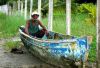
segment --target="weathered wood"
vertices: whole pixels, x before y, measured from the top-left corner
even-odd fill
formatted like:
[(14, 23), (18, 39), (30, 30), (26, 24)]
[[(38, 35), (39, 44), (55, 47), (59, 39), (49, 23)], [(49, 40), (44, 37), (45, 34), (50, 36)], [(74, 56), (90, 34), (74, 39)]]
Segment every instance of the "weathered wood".
[[(47, 39), (44, 39), (44, 42), (43, 39), (35, 38), (29, 36), (30, 36), (24, 33), (23, 31), (24, 29), (23, 27), (20, 27), (19, 31), (20, 31), (20, 37), (23, 43), (24, 43), (24, 45), (30, 52), (33, 53), (33, 55), (34, 55), (40, 59), (46, 62), (46, 63), (49, 63), (55, 65), (55, 66), (59, 66), (59, 67), (64, 66), (65, 68), (68, 67), (68, 68), (78, 68), (78, 65), (80, 68), (85, 68), (85, 65), (86, 63), (83, 62), (87, 61), (87, 56), (88, 56), (88, 53), (90, 53), (88, 52), (90, 50), (87, 48), (89, 45), (87, 45), (87, 43), (84, 44), (75, 44), (75, 43), (79, 43), (79, 41), (76, 40), (77, 41), (67, 42), (67, 41), (63, 40), (64, 42), (61, 42), (61, 35), (60, 34), (58, 35), (59, 36), (58, 43), (55, 42), (57, 40), (55, 39), (53, 41), (49, 39), (49, 37), (47, 36)], [(70, 50), (69, 50), (71, 52), (69, 57), (65, 57), (68, 56), (69, 54), (67, 53), (68, 51), (66, 50), (66, 53), (63, 52), (58, 50), (55, 50), (55, 48), (57, 47), (57, 49), (59, 49), (60, 47), (57, 47), (57, 46), (59, 46), (60, 43), (61, 48), (63, 48), (63, 44), (65, 48), (65, 45), (69, 45), (69, 43), (71, 43), (70, 46), (71, 46)], [(82, 49), (83, 47), (82, 47), (78, 49), (78, 47), (75, 48), (75, 46), (79, 46), (79, 45), (82, 45), (83, 46), (84, 45), (84, 46), (87, 46), (85, 50), (85, 56), (84, 53), (80, 53), (83, 54), (83, 55), (80, 55), (80, 59), (79, 56), (78, 57), (74, 55), (75, 54), (78, 53), (76, 51), (73, 50), (78, 49), (79, 50), (79, 52), (81, 52), (80, 49), (83, 51), (84, 49)], [(70, 39), (72, 39), (73, 36), (71, 36), (70, 37), (68, 35), (66, 35), (66, 40), (68, 39), (70, 41)], [(86, 41), (88, 42), (86, 39), (89, 37), (83, 37), (84, 38), (84, 41), (81, 40), (81, 43), (83, 43), (85, 41), (86, 42)], [(57, 33), (53, 34), (54, 32), (51, 33), (48, 33), (52, 35), (53, 34), (52, 40), (53, 39), (55, 34), (57, 34)], [(56, 46), (56, 47), (52, 47), (52, 46)], [(53, 51), (56, 51), (56, 52), (53, 52)], [(65, 37), (64, 35), (62, 35), (63, 36)], [(48, 42), (49, 40), (50, 42)], [(73, 53), (73, 55), (71, 55)], [(61, 52), (61, 53), (58, 52)], [(63, 39), (65, 39), (63, 38)], [(69, 39), (69, 38), (71, 38)], [(66, 47), (67, 48), (67, 46)], [(63, 53), (61, 54), (61, 53)], [(47, 42), (46, 42), (47, 41)], [(54, 49), (53, 49), (54, 48)], [(76, 53), (75, 52), (76, 52)], [(67, 53), (67, 54), (66, 53)], [(64, 55), (65, 54), (65, 55)], [(84, 55), (84, 56), (83, 55)], [(83, 56), (83, 57), (82, 56)]]
[(93, 36), (87, 36), (88, 40), (87, 38), (88, 42), (89, 46), (91, 44), (93, 40)]

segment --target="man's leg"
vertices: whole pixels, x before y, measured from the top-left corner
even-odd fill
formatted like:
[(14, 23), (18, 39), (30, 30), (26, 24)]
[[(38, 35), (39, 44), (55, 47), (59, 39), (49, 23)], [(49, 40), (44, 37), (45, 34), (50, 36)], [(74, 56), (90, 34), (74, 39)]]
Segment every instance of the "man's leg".
[(41, 38), (44, 36), (45, 32), (45, 30), (41, 29), (43, 30), (41, 30), (36, 33), (35, 32), (36, 37)]

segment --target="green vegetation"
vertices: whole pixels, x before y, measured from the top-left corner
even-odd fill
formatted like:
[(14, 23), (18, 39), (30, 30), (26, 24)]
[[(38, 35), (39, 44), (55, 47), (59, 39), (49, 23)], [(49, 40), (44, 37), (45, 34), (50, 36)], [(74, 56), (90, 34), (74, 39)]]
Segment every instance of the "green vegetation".
[[(78, 13), (76, 14), (72, 14), (71, 17), (72, 15), (71, 26), (71, 35), (78, 36), (78, 37), (87, 36), (93, 36), (93, 40), (91, 45), (90, 46), (89, 61), (94, 62), (96, 61), (96, 26), (93, 24), (89, 22), (86, 22), (85, 19), (89, 17), (87, 13)], [(66, 23), (66, 19), (64, 14), (58, 14), (57, 16), (57, 12), (55, 15), (54, 13), (53, 24), (53, 31), (61, 33), (66, 34), (66, 25), (65, 27)], [(48, 19), (46, 18), (41, 21), (43, 22), (46, 27), (47, 25), (47, 23)]]
[(88, 4), (84, 3), (80, 5), (77, 9), (78, 9), (77, 12), (82, 13), (88, 13), (89, 17), (89, 18), (86, 19), (86, 22), (89, 22), (95, 25), (96, 25), (96, 21), (95, 23), (96, 17), (96, 5), (92, 4), (94, 3), (90, 3)]
[(18, 30), (19, 26), (26, 24), (25, 23), (25, 21), (23, 17), (21, 16), (9, 16), (2, 13), (0, 13), (0, 30), (1, 34), (0, 32), (0, 37), (5, 37), (5, 38), (17, 35), (18, 34)]
[(93, 36), (93, 41), (91, 45), (90, 46), (90, 51), (88, 59), (89, 57), (89, 61), (94, 62), (96, 62), (96, 50), (97, 52), (96, 47), (96, 43), (97, 45), (96, 40), (96, 36), (97, 35)]
[[(96, 61), (96, 25), (93, 24), (94, 23), (96, 24), (96, 6), (94, 6), (94, 9), (92, 9), (88, 6), (91, 6), (91, 4), (89, 5), (84, 4), (80, 5), (81, 6), (75, 8), (75, 9), (79, 9), (74, 13), (72, 13), (71, 18), (72, 16), (71, 23), (71, 35), (78, 36), (78, 37), (85, 36), (93, 36), (93, 40), (90, 51), (89, 57), (89, 61), (94, 61), (92, 62)], [(8, 16), (4, 14), (0, 13), (0, 37), (10, 37), (14, 36), (18, 34), (18, 30), (19, 26), (24, 25), (25, 25), (25, 21), (23, 17), (21, 16)], [(65, 34), (66, 32), (66, 22), (65, 9), (64, 11), (63, 7), (58, 7), (60, 8), (55, 8), (54, 10), (53, 25), (53, 31)], [(8, 49), (13, 47), (13, 45), (14, 47), (16, 43), (10, 42), (8, 42), (6, 46), (8, 47)], [(48, 21), (48, 17), (44, 18), (43, 17), (42, 21), (45, 26), (47, 26)], [(90, 21), (93, 20), (93, 23)], [(84, 13), (83, 11), (84, 9)]]
[[(95, 61), (96, 59), (96, 26), (95, 26), (92, 24), (87, 24), (87, 22), (85, 22), (85, 18), (88, 17), (87, 14), (72, 14), (71, 30), (72, 34), (71, 32), (72, 35), (80, 37), (81, 36), (86, 36), (88, 35), (93, 36), (93, 41), (91, 47), (90, 53), (89, 56), (89, 60), (91, 61)], [(0, 29), (1, 27), (0, 32), (3, 32), (1, 33), (0, 33), (0, 37), (4, 37), (15, 36), (17, 33), (18, 35), (18, 30), (19, 26), (24, 25), (25, 23), (24, 19), (21, 17), (15, 16), (17, 17), (13, 16), (7, 16), (3, 14), (0, 14)], [(53, 31), (54, 31), (65, 34), (66, 32), (66, 28), (65, 24), (66, 26), (65, 20), (66, 22), (65, 17), (65, 15), (54, 15), (53, 27)], [(11, 42), (5, 43), (8, 45), (6, 45), (8, 49), (14, 47), (15, 45), (15, 43)], [(45, 17), (42, 21), (45, 26), (47, 26), (47, 23), (48, 19), (46, 18)], [(4, 26), (5, 24), (5, 28)]]
[(9, 51), (13, 48), (20, 48), (21, 46), (21, 42), (17, 41), (16, 42), (12, 41), (8, 41), (10, 42), (6, 42), (4, 45), (5, 50)]

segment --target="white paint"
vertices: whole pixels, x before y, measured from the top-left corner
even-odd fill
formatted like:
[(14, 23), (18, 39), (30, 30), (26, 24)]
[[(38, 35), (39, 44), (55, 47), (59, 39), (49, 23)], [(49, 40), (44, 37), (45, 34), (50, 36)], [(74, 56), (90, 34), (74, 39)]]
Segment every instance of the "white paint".
[(96, 51), (97, 57), (97, 68), (100, 68), (100, 60), (99, 62), (100, 58), (100, 54), (99, 56), (100, 53), (100, 51), (99, 47), (100, 49), (99, 41), (100, 43), (99, 39), (100, 41), (99, 37), (100, 39), (100, 34), (98, 33), (100, 33), (99, 29), (100, 25), (99, 27), (100, 21), (99, 17), (100, 19), (100, 0), (97, 0), (97, 15), (96, 26), (97, 30), (96, 33), (97, 37), (96, 35), (97, 40), (96, 38), (97, 46), (96, 45), (97, 49), (97, 53)]
[(41, 21), (41, 0), (38, 0), (38, 8), (39, 18)]
[(7, 6), (9, 5), (4, 5), (0, 6), (0, 12), (2, 12), (8, 14), (9, 7)]
[(11, 15), (12, 15), (12, 13), (11, 6), (8, 6), (8, 14)]
[(30, 0), (30, 19), (31, 17), (32, 12), (33, 0)]
[(13, 14), (15, 14), (15, 5), (16, 5), (14, 1), (13, 3)]
[(53, 0), (49, 0), (49, 11), (48, 24), (48, 30), (51, 31), (52, 31), (53, 27), (52, 29), (53, 17)]
[(23, 15), (23, 2), (21, 0), (21, 15)]
[(27, 19), (27, 0), (25, 0), (25, 15), (24, 13), (25, 17), (24, 15), (25, 19)]
[(20, 13), (20, 0), (18, 0), (18, 13)]
[(71, 34), (71, 29), (70, 31), (71, 27), (71, 0), (66, 0), (66, 34), (69, 35)]

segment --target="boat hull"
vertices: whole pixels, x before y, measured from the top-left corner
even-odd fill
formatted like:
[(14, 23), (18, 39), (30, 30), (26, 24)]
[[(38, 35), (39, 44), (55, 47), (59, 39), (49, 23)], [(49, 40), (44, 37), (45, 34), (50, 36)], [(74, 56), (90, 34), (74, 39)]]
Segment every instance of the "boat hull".
[(75, 62), (85, 62), (87, 60), (89, 51), (89, 47), (87, 37), (77, 38), (73, 36), (61, 35), (63, 34), (55, 33), (59, 35), (59, 40), (58, 38), (56, 39), (54, 38), (55, 32), (49, 32), (49, 34), (50, 34), (52, 38), (49, 37), (40, 39), (32, 37), (24, 33), (22, 29), (19, 29), (20, 33), (20, 37), (24, 45), (33, 55), (37, 57), (41, 60), (46, 61), (44, 62), (48, 63), (58, 66), (68, 66), (66, 67), (71, 68), (69, 67), (75, 64)]

